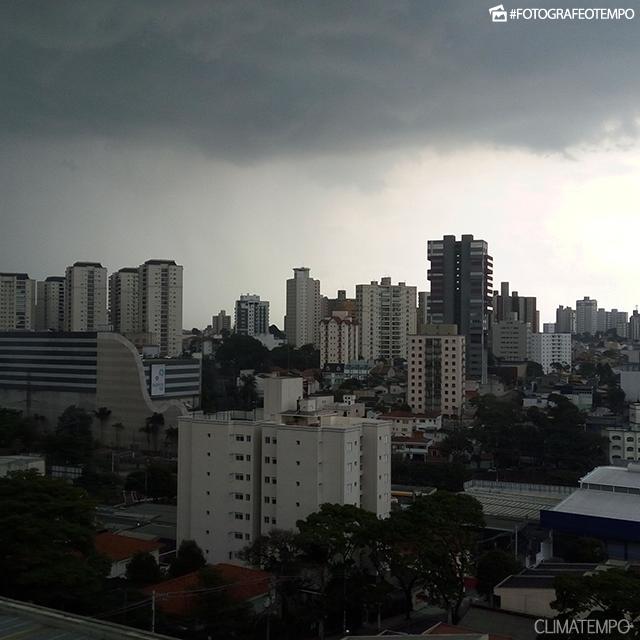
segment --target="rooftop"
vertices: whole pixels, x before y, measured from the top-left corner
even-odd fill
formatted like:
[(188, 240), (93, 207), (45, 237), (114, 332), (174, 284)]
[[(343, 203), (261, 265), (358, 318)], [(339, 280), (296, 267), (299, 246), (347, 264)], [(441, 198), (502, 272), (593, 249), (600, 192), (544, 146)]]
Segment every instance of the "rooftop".
[(636, 494), (586, 489), (578, 489), (561, 502), (549, 510), (553, 512), (565, 513), (604, 518), (640, 523), (640, 497)]
[(6, 598), (0, 598), (0, 640), (60, 640), (170, 640), (168, 636), (143, 631), (133, 628), (89, 618), (17, 601)]
[(150, 553), (157, 550), (162, 546), (159, 542), (140, 539), (108, 532), (99, 533), (95, 538), (95, 545), (96, 551), (106, 556), (113, 562), (129, 559), (137, 553)]
[(590, 472), (581, 479), (581, 483), (586, 484), (596, 484), (639, 489), (640, 491), (640, 465), (630, 465), (627, 467), (605, 466), (597, 467)]

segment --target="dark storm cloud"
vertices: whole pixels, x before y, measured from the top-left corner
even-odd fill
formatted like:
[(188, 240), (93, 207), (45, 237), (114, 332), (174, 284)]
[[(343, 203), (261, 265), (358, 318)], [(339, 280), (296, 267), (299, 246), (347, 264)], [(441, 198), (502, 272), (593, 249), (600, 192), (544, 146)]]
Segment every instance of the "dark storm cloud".
[(0, 107), (0, 130), (6, 135), (37, 137), (100, 136), (124, 139), (170, 140), (175, 144), (197, 145), (208, 154), (240, 161), (258, 157), (434, 145), (442, 148), (491, 143), (550, 151), (599, 140), (607, 123), (621, 135), (635, 135), (640, 91), (638, 76), (640, 15), (630, 22), (553, 24), (527, 23), (491, 24), (487, 9), (493, 2), (437, 2), (433, 0), (244, 2), (240, 0), (191, 2), (81, 0), (29, 2), (5, 1), (0, 11), (5, 37), (1, 48), (0, 69), (5, 79)]

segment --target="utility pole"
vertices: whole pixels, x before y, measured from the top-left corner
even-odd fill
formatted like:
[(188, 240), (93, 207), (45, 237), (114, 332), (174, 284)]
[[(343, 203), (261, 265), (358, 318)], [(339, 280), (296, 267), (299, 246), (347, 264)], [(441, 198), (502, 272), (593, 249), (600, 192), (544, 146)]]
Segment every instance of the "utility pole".
[(156, 593), (154, 589), (152, 592), (151, 608), (152, 612), (151, 627), (151, 632), (155, 634), (155, 630), (156, 608), (156, 597), (155, 599)]

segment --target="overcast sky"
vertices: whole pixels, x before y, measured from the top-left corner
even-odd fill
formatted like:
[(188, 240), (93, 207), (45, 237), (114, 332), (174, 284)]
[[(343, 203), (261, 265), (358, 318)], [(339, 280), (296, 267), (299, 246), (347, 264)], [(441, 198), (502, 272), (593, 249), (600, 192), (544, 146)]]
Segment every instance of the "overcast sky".
[[(282, 327), (286, 280), (295, 266), (309, 266), (326, 296), (386, 276), (426, 289), (426, 241), (447, 234), (471, 233), (490, 242), (496, 284), (506, 279), (523, 295), (537, 295), (544, 322), (553, 319), (554, 308), (590, 294), (603, 306), (632, 310), (637, 303), (640, 241), (640, 6), (634, 21), (492, 23), (487, 9), (497, 1), (373, 0), (203, 1), (7, 0), (0, 5), (0, 271), (26, 271), (34, 278), (60, 274), (74, 260), (96, 260), (113, 270), (152, 258), (171, 258), (184, 265), (184, 325), (204, 327), (221, 307), (230, 312), (240, 293), (257, 293), (271, 302), (271, 321)], [(534, 1), (531, 6), (571, 6), (577, 3)], [(506, 8), (528, 5), (522, 0), (506, 1)]]

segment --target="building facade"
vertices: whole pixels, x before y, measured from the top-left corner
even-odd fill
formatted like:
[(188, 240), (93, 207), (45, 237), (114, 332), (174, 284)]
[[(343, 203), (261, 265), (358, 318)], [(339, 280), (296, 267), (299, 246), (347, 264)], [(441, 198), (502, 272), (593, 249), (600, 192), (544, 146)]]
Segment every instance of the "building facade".
[(321, 318), (321, 306), (320, 281), (310, 277), (310, 269), (306, 267), (294, 268), (294, 277), (287, 280), (286, 289), (286, 315), (284, 319), (285, 331), (288, 344), (298, 347), (308, 344), (318, 345), (319, 339), (319, 322)]
[(321, 319), (319, 328), (320, 346), (320, 367), (324, 368), (327, 364), (339, 364), (344, 365), (358, 359), (359, 327), (355, 319), (349, 316), (347, 311), (334, 311), (332, 317)]
[(466, 356), (465, 337), (457, 334), (457, 327), (453, 325), (426, 325), (424, 335), (413, 335), (408, 338), (410, 344), (408, 362), (407, 401), (413, 413), (420, 414), (438, 413), (445, 416), (456, 417), (461, 415), (465, 397)]
[(235, 304), (235, 333), (241, 335), (252, 336), (268, 334), (269, 326), (269, 302), (261, 300), (259, 295), (247, 294), (242, 294)]
[(637, 309), (635, 309), (629, 319), (628, 336), (631, 340), (636, 341), (640, 341), (640, 314)]
[(560, 333), (565, 333), (576, 334), (576, 312), (570, 307), (565, 307), (561, 305), (556, 309), (556, 315), (555, 332)]
[(539, 330), (539, 313), (537, 309), (537, 301), (536, 297), (528, 297), (520, 296), (517, 291), (510, 292), (510, 286), (508, 282), (502, 282), (500, 291), (493, 291), (493, 317), (495, 322), (502, 322), (515, 319), (520, 322), (529, 323), (532, 332), (536, 334)]
[(111, 275), (109, 279), (109, 312), (110, 322), (113, 330), (124, 335), (132, 335), (141, 331), (140, 305), (140, 278), (138, 268), (128, 267), (119, 270)]
[(459, 241), (453, 236), (446, 236), (441, 240), (428, 242), (427, 254), (430, 265), (427, 276), (431, 286), (430, 294), (431, 322), (435, 324), (454, 324), (458, 326), (458, 332), (466, 337), (466, 356), (467, 378), (485, 383), (487, 378), (489, 339), (488, 333), (491, 302), (493, 263), (488, 251), (488, 243), (482, 240), (474, 239), (473, 235), (463, 235)]
[(356, 285), (357, 320), (360, 327), (360, 356), (364, 359), (370, 361), (381, 359), (391, 362), (395, 358), (407, 359), (408, 349), (408, 337), (417, 332), (417, 287), (408, 286), (403, 282), (393, 285), (390, 277), (383, 277), (379, 283), (373, 281), (367, 285)]
[(180, 355), (182, 351), (183, 277), (183, 267), (172, 260), (155, 260), (148, 260), (138, 268), (139, 278), (141, 331), (152, 335), (155, 343), (159, 346), (161, 356), (175, 357)]
[(581, 300), (576, 301), (576, 334), (583, 334), (585, 333), (593, 335), (597, 332), (598, 314), (597, 300), (590, 299), (587, 295)]
[(227, 315), (226, 310), (222, 310), (216, 315), (212, 316), (211, 328), (213, 335), (220, 335), (224, 331), (231, 331), (232, 324), (232, 320), (231, 316)]
[(571, 334), (565, 333), (543, 333), (539, 334), (531, 334), (528, 347), (528, 359), (541, 365), (545, 374), (550, 373), (553, 369), (552, 364), (557, 363), (570, 368), (572, 363)]
[(184, 539), (194, 539), (202, 549), (208, 563), (223, 561), (241, 563), (240, 551), (258, 537), (274, 529), (295, 529), (297, 521), (319, 510), (323, 503), (351, 504), (371, 511), (381, 518), (389, 516), (390, 498), (391, 427), (388, 422), (330, 415), (283, 416), (277, 423), (219, 420), (203, 417), (184, 417), (179, 424), (178, 500), (178, 544)]
[(0, 330), (19, 331), (27, 331), (35, 329), (36, 319), (35, 309), (36, 293), (36, 282), (25, 273), (0, 273)]
[[(492, 352), (495, 358), (502, 361), (512, 361), (521, 362), (527, 359), (528, 347), (530, 337), (532, 333), (531, 325), (527, 322), (522, 322), (513, 318), (493, 323), (491, 330), (492, 346)], [(517, 316), (513, 312), (511, 316)]]
[(107, 271), (99, 262), (77, 262), (67, 268), (65, 276), (65, 330), (69, 332), (88, 331), (103, 331), (109, 328), (107, 309)]
[(36, 330), (41, 331), (63, 331), (65, 319), (65, 285), (66, 279), (62, 276), (51, 276), (42, 281), (37, 282), (36, 325)]

